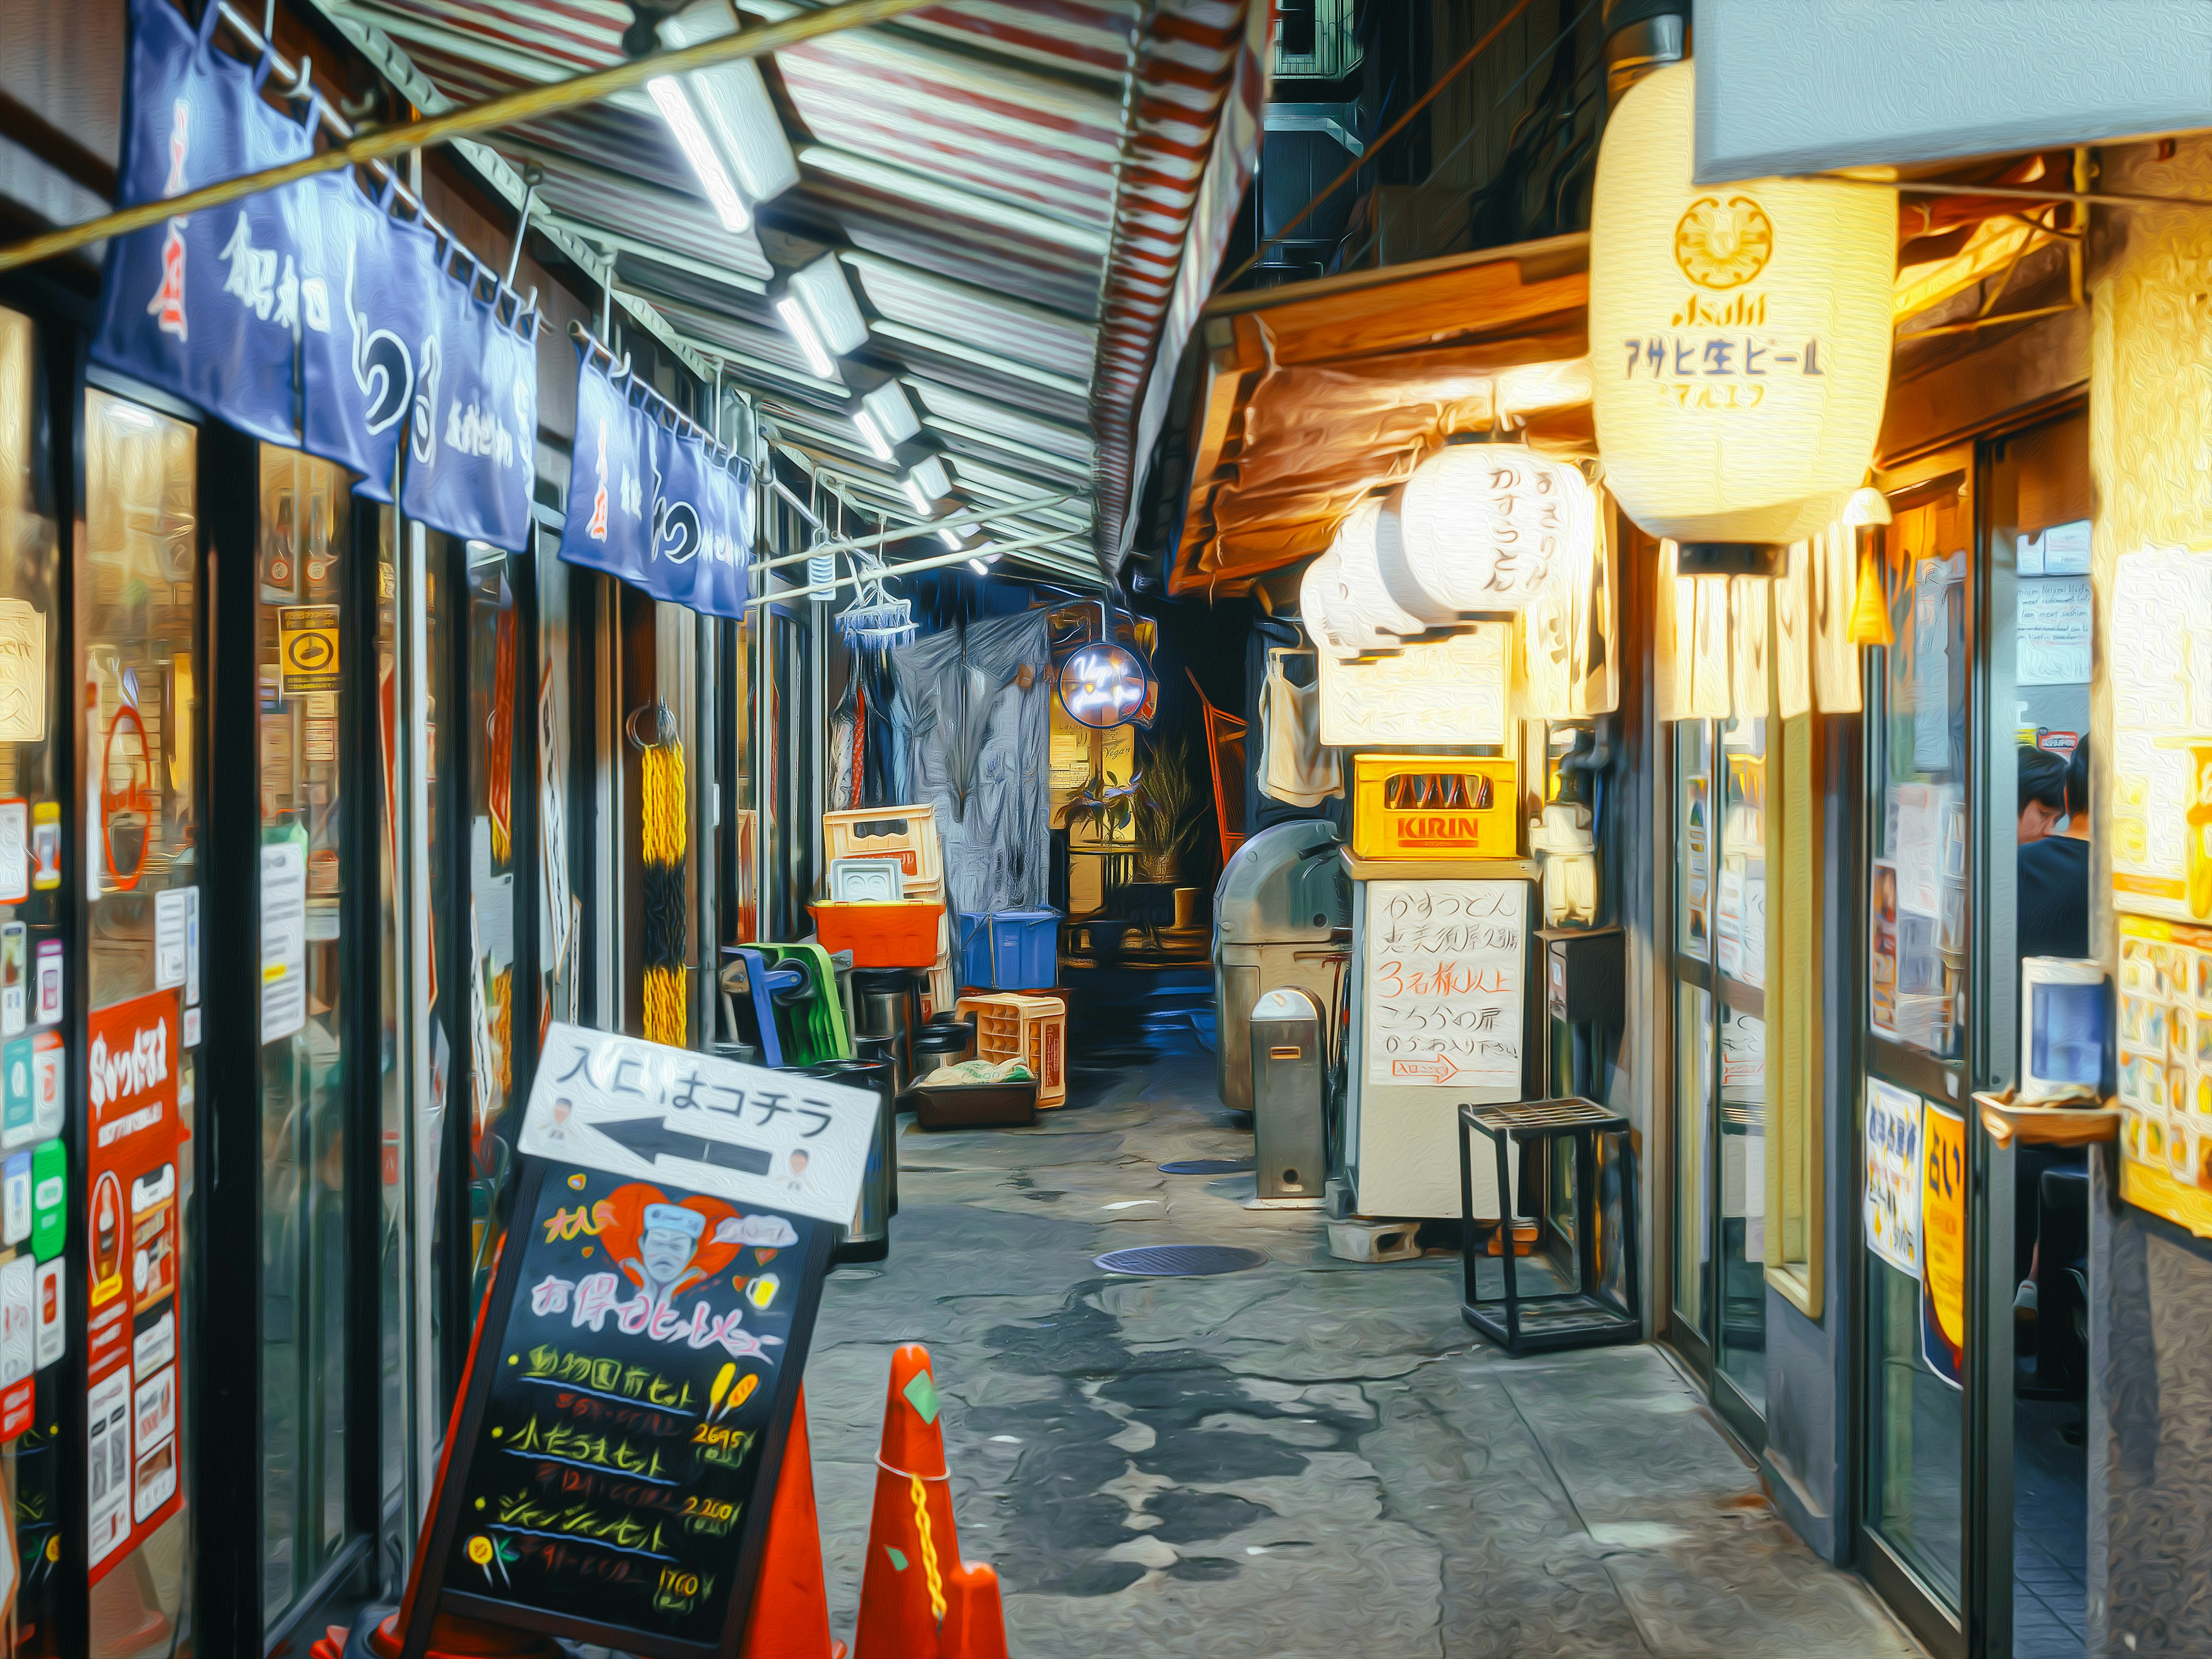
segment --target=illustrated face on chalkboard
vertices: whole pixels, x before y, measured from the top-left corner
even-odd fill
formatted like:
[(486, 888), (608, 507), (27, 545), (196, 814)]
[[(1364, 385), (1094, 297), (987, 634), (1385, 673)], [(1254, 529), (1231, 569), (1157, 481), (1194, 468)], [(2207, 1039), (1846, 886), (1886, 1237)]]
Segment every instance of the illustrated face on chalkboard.
[(644, 1277), (644, 1290), (657, 1302), (665, 1301), (686, 1275), (704, 1229), (705, 1218), (696, 1211), (665, 1203), (645, 1206), (642, 1230), (639, 1237), (639, 1261)]
[(740, 1218), (734, 1207), (718, 1199), (694, 1194), (672, 1203), (659, 1188), (640, 1182), (620, 1186), (601, 1204), (605, 1214), (599, 1236), (610, 1258), (652, 1304), (662, 1304), (732, 1264), (744, 1242), (726, 1236)]

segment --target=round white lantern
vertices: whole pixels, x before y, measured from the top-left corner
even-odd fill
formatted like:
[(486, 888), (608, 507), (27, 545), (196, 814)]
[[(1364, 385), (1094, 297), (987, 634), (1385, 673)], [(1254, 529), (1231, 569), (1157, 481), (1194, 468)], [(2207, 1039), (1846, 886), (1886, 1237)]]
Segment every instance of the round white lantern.
[(1894, 191), (1857, 184), (1773, 179), (1704, 187), (1692, 184), (1694, 69), (1687, 61), (1653, 71), (1630, 88), (1606, 125), (1592, 209), (1589, 321), (1595, 429), (1608, 487), (1628, 515), (1650, 536), (1678, 542), (1684, 559), (1707, 569), (1770, 574), (1774, 549), (1823, 532), (1862, 483), (1877, 439), (1890, 371), (1897, 215)]
[(1555, 565), (1570, 556), (1586, 557), (1596, 523), (1594, 493), (1578, 469), (1516, 443), (1455, 444), (1437, 452), (1419, 464), (1404, 487), (1399, 509), (1407, 568), (1422, 592), (1455, 613), (1518, 611), (1547, 587)]
[(1388, 514), (1382, 501), (1362, 501), (1341, 524), (1329, 548), (1306, 568), (1300, 586), (1301, 614), (1317, 647), (1340, 659), (1398, 647), (1405, 637), (1422, 633), (1431, 623), (1402, 607), (1393, 595), (1389, 580), (1380, 562), (1382, 534)]

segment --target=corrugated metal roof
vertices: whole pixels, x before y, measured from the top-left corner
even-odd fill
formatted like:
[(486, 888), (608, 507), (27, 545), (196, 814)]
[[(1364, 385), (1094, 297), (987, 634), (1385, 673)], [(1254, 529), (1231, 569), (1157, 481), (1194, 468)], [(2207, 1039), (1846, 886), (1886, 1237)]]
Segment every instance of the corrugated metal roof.
[[(541, 201), (562, 224), (616, 252), (619, 281), (652, 300), (686, 338), (763, 395), (765, 412), (812, 461), (860, 480), (879, 474), (893, 510), (904, 502), (841, 412), (848, 389), (817, 379), (775, 319), (763, 291), (785, 252), (834, 248), (870, 323), (862, 362), (900, 378), (962, 495), (981, 503), (1080, 486), (1093, 501), (1073, 520), (1111, 549), (1127, 511), (1133, 413), (1152, 363), (1227, 94), (1251, 101), (1261, 74), (1249, 0), (959, 0), (873, 28), (827, 34), (763, 62), (799, 165), (799, 185), (757, 210), (756, 231), (731, 233), (713, 212), (650, 102), (641, 97), (552, 117), (489, 141), (509, 161), (542, 167)], [(325, 0), (332, 14), (383, 33), (445, 95), (464, 103), (618, 62), (631, 11), (621, 0)], [(772, 21), (800, 9), (788, 0), (739, 0), (741, 17)]]

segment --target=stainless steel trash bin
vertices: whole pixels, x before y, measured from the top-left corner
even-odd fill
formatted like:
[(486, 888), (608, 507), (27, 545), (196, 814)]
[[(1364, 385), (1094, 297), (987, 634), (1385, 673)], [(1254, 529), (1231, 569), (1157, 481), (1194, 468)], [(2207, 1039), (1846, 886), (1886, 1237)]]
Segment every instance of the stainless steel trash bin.
[(878, 1097), (878, 1112), (853, 1221), (840, 1229), (834, 1258), (839, 1261), (882, 1260), (889, 1252), (888, 1228), (894, 1200), (896, 1114), (890, 1061), (881, 1060), (850, 1060), (823, 1062), (808, 1068), (809, 1073), (849, 1086), (868, 1090)]
[(1324, 1012), (1333, 1007), (1336, 987), (1348, 961), (1352, 890), (1337, 851), (1340, 842), (1335, 826), (1324, 820), (1298, 820), (1273, 826), (1249, 839), (1229, 860), (1217, 885), (1214, 904), (1218, 1091), (1224, 1103), (1237, 1111), (1254, 1109), (1247, 1022), (1251, 1007), (1265, 991), (1285, 985), (1304, 989)]
[(1322, 1198), (1326, 1158), (1321, 1047), (1322, 1016), (1316, 1000), (1304, 990), (1283, 986), (1267, 992), (1249, 1011), (1249, 1039), (1255, 1123), (1257, 1194), (1261, 1199)]

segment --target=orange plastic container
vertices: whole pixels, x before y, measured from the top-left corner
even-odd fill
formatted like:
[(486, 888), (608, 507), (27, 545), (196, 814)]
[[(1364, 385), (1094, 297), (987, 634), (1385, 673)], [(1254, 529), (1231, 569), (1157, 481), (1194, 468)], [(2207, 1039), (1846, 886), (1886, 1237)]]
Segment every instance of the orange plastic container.
[(939, 957), (944, 906), (939, 902), (908, 901), (905, 902), (818, 902), (808, 905), (815, 921), (818, 943), (828, 951), (851, 951), (854, 967), (930, 969)]

